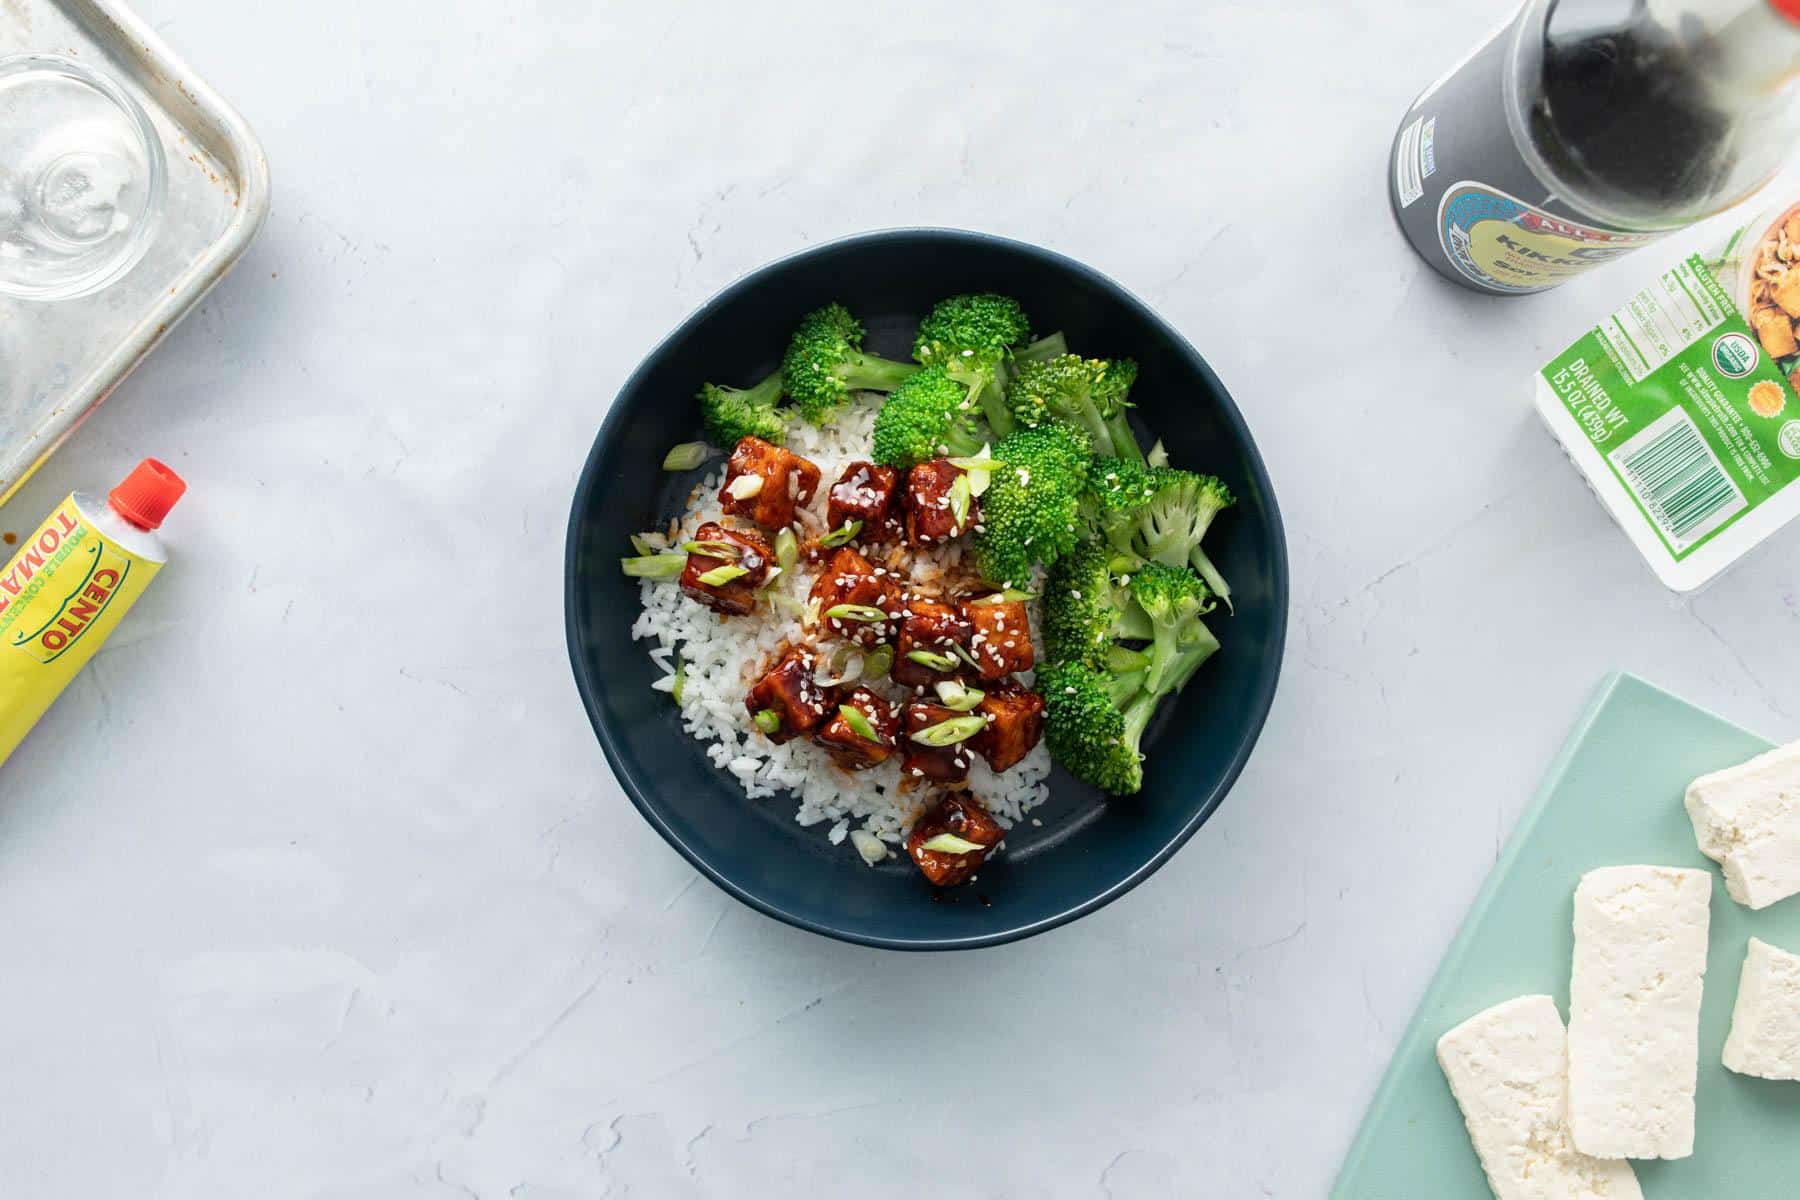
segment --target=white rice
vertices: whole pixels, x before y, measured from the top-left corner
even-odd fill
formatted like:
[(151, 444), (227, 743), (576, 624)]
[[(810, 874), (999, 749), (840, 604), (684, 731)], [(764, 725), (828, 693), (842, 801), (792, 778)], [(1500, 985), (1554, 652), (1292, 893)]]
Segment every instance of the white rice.
[[(787, 643), (807, 640), (800, 621), (765, 603), (751, 616), (725, 618), (685, 596), (674, 581), (642, 581), (642, 611), (632, 629), (632, 638), (654, 640), (649, 657), (666, 674), (651, 686), (672, 693), (678, 664), (685, 672), (680, 705), (684, 730), (703, 743), (713, 764), (733, 777), (750, 799), (770, 799), (786, 795), (799, 801), (793, 818), (804, 827), (830, 822), (827, 838), (840, 845), (854, 826), (889, 844), (899, 844), (934, 796), (927, 788), (900, 789), (899, 754), (877, 767), (857, 772), (840, 769), (825, 750), (804, 737), (777, 746), (755, 730), (743, 701), (749, 689)], [(796, 422), (787, 446), (819, 466), (822, 479), (812, 504), (801, 510), (799, 519), (809, 533), (823, 532), (829, 488), (850, 462), (867, 459), (878, 397), (858, 397), (826, 428)], [(1008, 828), (1048, 797), (1049, 753), (1041, 741), (1024, 760), (996, 776), (977, 755), (970, 773), (969, 788), (1002, 825)], [(722, 519), (717, 495), (725, 477), (723, 465), (710, 472), (689, 498), (688, 510), (668, 529), (646, 537), (660, 549), (690, 539), (701, 523)], [(910, 553), (910, 582), (933, 584), (961, 560), (960, 544)], [(803, 561), (774, 584), (803, 605), (819, 568)], [(874, 689), (899, 700), (908, 692), (884, 679)], [(1040, 656), (1038, 601), (1027, 602)]]

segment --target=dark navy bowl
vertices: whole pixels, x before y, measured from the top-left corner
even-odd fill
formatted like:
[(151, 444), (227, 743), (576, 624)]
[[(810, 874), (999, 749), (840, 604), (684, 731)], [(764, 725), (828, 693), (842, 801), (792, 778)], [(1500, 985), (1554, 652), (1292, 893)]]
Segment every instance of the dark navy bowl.
[[(1255, 445), (1226, 390), (1189, 342), (1121, 287), (1086, 266), (1033, 246), (976, 233), (922, 229), (871, 233), (812, 248), (764, 267), (723, 290), (658, 345), (626, 382), (601, 427), (574, 494), (566, 552), (566, 635), (577, 686), (606, 757), (624, 790), (649, 823), (700, 871), (742, 902), (801, 928), (860, 944), (913, 950), (979, 947), (1026, 937), (1092, 912), (1141, 882), (1171, 856), (1217, 808), (1250, 755), (1271, 704), (1282, 659), (1288, 600), (1288, 564), (1276, 498)], [(1224, 645), (1172, 705), (1165, 703), (1145, 739), (1147, 780), (1141, 794), (1109, 801), (1057, 770), (1050, 799), (1008, 834), (1005, 847), (971, 885), (936, 893), (902, 854), (871, 870), (848, 844), (829, 845), (823, 825), (802, 829), (788, 797), (750, 801), (681, 729), (674, 703), (649, 685), (660, 673), (628, 632), (639, 610), (637, 582), (619, 571), (631, 532), (663, 526), (678, 509), (693, 477), (665, 475), (659, 465), (669, 446), (701, 436), (694, 394), (704, 380), (747, 386), (772, 369), (797, 318), (823, 303), (840, 300), (869, 324), (871, 351), (906, 359), (916, 319), (944, 295), (993, 290), (1019, 298), (1040, 334), (1060, 329), (1081, 354), (1134, 357), (1142, 368), (1133, 395), (1140, 427), (1163, 438), (1174, 464), (1222, 476), (1240, 500), (1217, 520), (1206, 544), (1234, 588), (1236, 615), (1208, 618)]]

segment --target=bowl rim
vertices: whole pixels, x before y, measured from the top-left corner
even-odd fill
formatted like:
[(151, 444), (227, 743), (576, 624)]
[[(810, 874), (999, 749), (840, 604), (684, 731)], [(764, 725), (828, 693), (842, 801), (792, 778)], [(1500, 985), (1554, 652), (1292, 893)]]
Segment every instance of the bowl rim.
[[(576, 687), (604, 756), (621, 789), (648, 824), (697, 871), (739, 902), (787, 925), (844, 942), (877, 949), (918, 952), (979, 949), (1007, 944), (1055, 929), (1101, 909), (1138, 886), (1170, 860), (1217, 810), (1240, 776), (1265, 727), (1280, 679), (1289, 614), (1290, 568), (1284, 527), (1274, 488), (1259, 449), (1233, 397), (1190, 341), (1139, 297), (1108, 276), (1075, 259), (1040, 246), (999, 235), (954, 227), (900, 226), (855, 233), (806, 246), (757, 266), (718, 290), (655, 343), (617, 389), (582, 466), (571, 506), (564, 555), (565, 640)], [(1247, 450), (1246, 467), (1267, 503), (1273, 575), (1271, 642), (1247, 705), (1252, 716), (1224, 772), (1181, 826), (1144, 862), (1102, 890), (1047, 916), (1009, 928), (977, 935), (911, 938), (880, 935), (784, 910), (736, 883), (678, 835), (627, 768), (612, 730), (599, 718), (599, 687), (583, 662), (576, 630), (578, 533), (589, 493), (597, 486), (599, 458), (626, 422), (617, 400), (635, 389), (654, 361), (721, 305), (800, 261), (847, 246), (930, 238), (998, 246), (1052, 262), (1094, 284), (1148, 323), (1161, 328), (1189, 360), (1222, 405), (1222, 414)]]

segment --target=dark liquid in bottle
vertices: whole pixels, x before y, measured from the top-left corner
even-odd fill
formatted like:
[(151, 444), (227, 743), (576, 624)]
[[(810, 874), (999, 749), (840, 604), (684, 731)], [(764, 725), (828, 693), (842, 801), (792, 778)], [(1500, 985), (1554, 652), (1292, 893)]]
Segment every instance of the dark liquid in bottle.
[(1732, 118), (1717, 107), (1710, 82), (1717, 78), (1718, 56), (1707, 33), (1691, 18), (1674, 32), (1657, 28), (1640, 0), (1563, 0), (1550, 8), (1544, 36), (1540, 90), (1528, 109), (1533, 144), (1581, 205), (1584, 201), (1644, 225), (1678, 223), (1705, 207), (1731, 169), (1737, 153)]

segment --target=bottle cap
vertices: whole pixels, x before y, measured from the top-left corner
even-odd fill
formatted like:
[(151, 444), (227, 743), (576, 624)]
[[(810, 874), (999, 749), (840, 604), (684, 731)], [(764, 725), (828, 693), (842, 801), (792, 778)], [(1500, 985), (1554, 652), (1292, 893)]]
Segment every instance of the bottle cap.
[(1792, 21), (1800, 24), (1800, 0), (1770, 0), (1771, 6), (1779, 13), (1785, 16)]
[(159, 460), (146, 458), (108, 495), (110, 506), (125, 520), (144, 530), (155, 530), (185, 492), (187, 484), (174, 472)]

